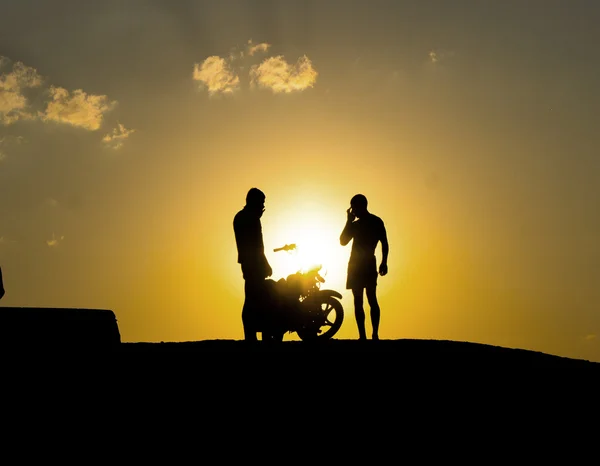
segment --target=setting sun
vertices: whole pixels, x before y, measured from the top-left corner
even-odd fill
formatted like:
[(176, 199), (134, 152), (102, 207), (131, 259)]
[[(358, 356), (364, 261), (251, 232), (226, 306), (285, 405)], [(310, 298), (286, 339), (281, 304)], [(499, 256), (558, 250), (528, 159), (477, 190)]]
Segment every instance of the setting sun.
[[(324, 208), (308, 204), (294, 206), (294, 211), (281, 212), (279, 217), (265, 223), (272, 230), (270, 234), (265, 226), (265, 244), (266, 252), (273, 269), (273, 276), (277, 279), (299, 271), (304, 271), (316, 265), (322, 265), (320, 273), (325, 280), (323, 287), (333, 288), (340, 292), (344, 292), (346, 266), (350, 250), (341, 246), (339, 242), (339, 237), (345, 221), (345, 216), (336, 215)], [(273, 249), (281, 247), (287, 244), (296, 244), (295, 250), (274, 252)]]

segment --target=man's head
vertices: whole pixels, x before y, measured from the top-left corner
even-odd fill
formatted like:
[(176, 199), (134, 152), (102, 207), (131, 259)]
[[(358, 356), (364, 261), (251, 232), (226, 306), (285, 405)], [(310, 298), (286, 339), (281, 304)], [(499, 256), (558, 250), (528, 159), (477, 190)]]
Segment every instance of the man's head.
[(246, 198), (246, 207), (254, 213), (261, 217), (265, 209), (265, 202), (266, 196), (262, 191), (257, 188), (253, 187), (248, 192)]
[(355, 194), (357, 195), (353, 196), (350, 202), (350, 205), (352, 209), (352, 213), (359, 218), (364, 215), (368, 212), (367, 207), (368, 203), (367, 199), (364, 195), (360, 194)]

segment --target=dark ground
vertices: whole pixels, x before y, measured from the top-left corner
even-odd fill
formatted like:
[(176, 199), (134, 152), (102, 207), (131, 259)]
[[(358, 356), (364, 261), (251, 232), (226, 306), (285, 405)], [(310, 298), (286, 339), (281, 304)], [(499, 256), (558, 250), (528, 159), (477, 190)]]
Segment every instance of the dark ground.
[(210, 340), (193, 342), (133, 343), (122, 343), (119, 352), (126, 360), (153, 358), (170, 359), (193, 356), (199, 360), (223, 358), (232, 362), (236, 360), (242, 362), (250, 360), (258, 362), (282, 361), (288, 358), (292, 360), (319, 358), (333, 358), (339, 361), (353, 362), (365, 359), (373, 359), (390, 362), (398, 365), (439, 367), (454, 366), (469, 368), (481, 367), (518, 369), (533, 368), (564, 369), (592, 371), (600, 371), (600, 363), (577, 359), (567, 358), (528, 350), (507, 348), (475, 343), (438, 340), (413, 340), (407, 339), (374, 341), (334, 340), (313, 343), (298, 341), (285, 341), (281, 343), (250, 343), (234, 340)]
[[(158, 402), (209, 398), (220, 405), (248, 399), (271, 405), (275, 399), (301, 399), (307, 394), (343, 399), (348, 406), (353, 397), (381, 400), (400, 398), (407, 403), (406, 390), (414, 400), (435, 392), (435, 399), (456, 392), (474, 399), (499, 391), (501, 397), (517, 395), (522, 399), (525, 393), (537, 400), (551, 399), (595, 403), (599, 393), (600, 363), (568, 358), (520, 349), (512, 349), (468, 342), (405, 339), (376, 341), (334, 340), (319, 342), (287, 341), (276, 343), (218, 340), (156, 343), (142, 342), (122, 342), (114, 311), (92, 309), (0, 308), (3, 336), (0, 340), (0, 351), (3, 355), (5, 380), (22, 383), (25, 377), (39, 379), (22, 385), (29, 388), (60, 386), (64, 387), (79, 386), (86, 379), (96, 380), (93, 388), (103, 388), (106, 395), (115, 396), (133, 386), (141, 387), (138, 395), (144, 399), (153, 398)], [(174, 398), (165, 397), (168, 391), (180, 393)]]
[[(331, 340), (317, 344), (299, 341), (285, 341), (279, 344), (225, 340), (172, 343), (122, 343), (117, 353), (118, 366), (128, 370), (121, 380), (147, 387), (141, 392), (153, 393), (155, 399), (165, 399), (165, 393), (176, 393), (171, 399), (184, 403), (200, 400), (204, 414), (229, 410), (235, 413), (252, 412), (258, 420), (268, 412), (275, 412), (275, 420), (317, 422), (326, 431), (329, 422), (343, 418), (346, 429), (375, 432), (384, 426), (376, 426), (386, 419), (393, 419), (398, 427), (410, 419), (407, 429), (420, 412), (439, 417), (439, 423), (455, 421), (457, 429), (464, 419), (485, 416), (480, 422), (482, 427), (504, 417), (513, 424), (518, 418), (530, 426), (546, 424), (544, 415), (563, 429), (569, 429), (560, 419), (570, 416), (583, 420), (600, 406), (600, 363), (562, 357), (538, 352), (465, 342), (399, 339), (361, 342), (354, 340)], [(445, 410), (454, 414), (444, 416)]]
[(523, 460), (523, 448), (529, 448), (531, 460), (540, 460), (541, 454), (556, 462), (557, 447), (580, 453), (596, 443), (585, 440), (585, 435), (597, 436), (593, 426), (599, 414), (600, 364), (531, 351), (464, 342), (408, 339), (374, 341), (334, 340), (318, 343), (289, 341), (273, 344), (225, 340), (155, 343), (122, 343), (114, 313), (108, 310), (0, 308), (3, 334), (0, 344), (4, 424), (15, 437), (27, 440), (27, 447), (48, 455), (50, 450), (33, 441), (32, 431), (39, 430), (41, 439), (57, 436), (56, 448), (83, 446), (82, 439), (94, 445), (83, 451), (98, 453), (117, 449), (110, 458), (114, 461), (124, 444), (132, 448), (132, 455), (150, 454), (153, 462), (160, 447), (168, 449), (170, 463), (180, 450), (187, 460), (249, 458), (272, 462), (306, 460), (388, 462), (390, 457), (399, 459), (443, 457), (477, 455), (477, 461), (494, 457), (501, 453)]
[(405, 339), (372, 341), (334, 340), (315, 343), (297, 341), (271, 343), (222, 340), (170, 343), (122, 343), (117, 352), (119, 362), (132, 369), (128, 376), (139, 375), (143, 379), (153, 373), (173, 374), (178, 380), (187, 378), (204, 381), (202, 386), (207, 389), (230, 391), (261, 390), (265, 392), (308, 390), (317, 388), (350, 396), (354, 389), (363, 396), (373, 391), (385, 399), (386, 390), (415, 390), (415, 395), (419, 397), (419, 391), (433, 389), (445, 391), (454, 387), (474, 387), (473, 380), (480, 384), (497, 384), (486, 389), (493, 390), (504, 384), (523, 393), (529, 388), (542, 383), (542, 390), (549, 396), (582, 385), (577, 396), (584, 397), (584, 391), (591, 390), (597, 397), (600, 378), (600, 363), (562, 357), (533, 351), (506, 348), (467, 342)]
[(153, 343), (145, 342), (123, 342), (115, 313), (111, 310), (97, 309), (0, 307), (0, 320), (3, 333), (0, 343), (6, 350), (24, 354), (30, 349), (38, 353), (59, 351), (68, 359), (83, 355), (100, 354), (111, 358), (114, 363), (141, 364), (154, 361), (172, 364), (187, 361), (206, 366), (226, 364), (244, 370), (252, 365), (274, 365), (283, 368), (292, 363), (308, 363), (317, 360), (323, 362), (319, 366), (341, 367), (345, 364), (385, 364), (388, 369), (407, 367), (486, 369), (508, 369), (512, 370), (546, 368), (598, 372), (600, 363), (562, 357), (531, 351), (465, 342), (432, 340), (411, 340), (407, 339), (374, 341), (340, 340), (335, 339), (321, 342), (287, 341), (276, 343), (259, 342), (251, 343), (233, 340), (209, 340), (205, 341)]
[(416, 448), (422, 454), (448, 455), (439, 445), (444, 442), (460, 457), (488, 442), (487, 452), (510, 452), (521, 457), (524, 444), (537, 457), (541, 452), (551, 458), (554, 445), (535, 443), (544, 431), (561, 437), (561, 445), (574, 428), (582, 429), (599, 416), (600, 364), (531, 351), (464, 342), (402, 339), (374, 341), (332, 340), (318, 344), (290, 341), (274, 344), (226, 340), (162, 343), (120, 343), (100, 348), (70, 346), (56, 347), (30, 344), (4, 347), (3, 386), (11, 389), (4, 397), (7, 412), (21, 413), (25, 408), (28, 420), (43, 418), (59, 422), (69, 418), (70, 429), (81, 428), (84, 436), (96, 431), (94, 440), (117, 445), (119, 440), (128, 444), (143, 431), (158, 437), (143, 450), (152, 451), (170, 437), (170, 445), (235, 457), (240, 442), (250, 442), (256, 454), (286, 443), (282, 454), (295, 455), (295, 450), (318, 449), (310, 455), (322, 456), (324, 447), (332, 459), (344, 453), (352, 462), (355, 446), (370, 462), (383, 453), (373, 449), (375, 445), (404, 452)]

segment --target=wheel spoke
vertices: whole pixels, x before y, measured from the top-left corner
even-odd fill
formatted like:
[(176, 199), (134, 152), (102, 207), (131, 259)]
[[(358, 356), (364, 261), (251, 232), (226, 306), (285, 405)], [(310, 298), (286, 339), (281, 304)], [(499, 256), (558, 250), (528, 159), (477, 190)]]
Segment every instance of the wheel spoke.
[[(331, 338), (339, 329), (344, 317), (343, 309), (338, 301), (328, 297), (324, 297), (320, 302), (318, 301), (311, 303), (310, 307), (312, 316), (311, 320), (311, 324), (306, 326), (303, 331), (297, 332), (302, 340), (316, 338)], [(332, 319), (330, 315), (333, 310), (335, 314)]]

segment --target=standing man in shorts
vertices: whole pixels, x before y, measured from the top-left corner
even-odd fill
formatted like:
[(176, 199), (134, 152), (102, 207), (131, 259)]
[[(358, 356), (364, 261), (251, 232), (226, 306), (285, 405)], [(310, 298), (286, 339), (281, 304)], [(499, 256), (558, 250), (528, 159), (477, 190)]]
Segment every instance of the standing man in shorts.
[[(382, 219), (368, 211), (367, 207), (368, 203), (367, 198), (361, 194), (357, 194), (350, 200), (350, 207), (347, 211), (347, 220), (340, 237), (340, 244), (345, 247), (352, 239), (353, 241), (347, 272), (346, 289), (352, 290), (354, 300), (355, 316), (359, 333), (359, 340), (366, 340), (364, 301), (363, 296), (366, 292), (367, 299), (369, 304), (372, 327), (372, 340), (379, 340), (380, 307), (377, 300), (376, 291), (378, 274), (382, 276), (386, 275), (388, 271), (387, 261), (388, 259), (389, 247), (386, 230)], [(377, 270), (375, 250), (380, 241), (382, 246), (382, 260)]]

